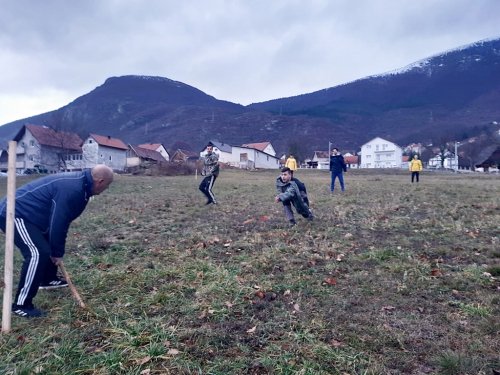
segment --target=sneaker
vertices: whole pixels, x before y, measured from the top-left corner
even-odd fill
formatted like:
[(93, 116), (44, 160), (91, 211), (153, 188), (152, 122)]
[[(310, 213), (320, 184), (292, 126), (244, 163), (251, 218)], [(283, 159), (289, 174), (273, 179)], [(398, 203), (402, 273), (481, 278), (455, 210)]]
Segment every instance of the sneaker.
[(296, 226), (296, 222), (292, 220), (291, 220), (288, 225), (289, 227), (293, 227)]
[(314, 215), (312, 209), (309, 209), (309, 217), (307, 219), (311, 221), (314, 219)]
[(12, 313), (19, 316), (28, 318), (45, 316), (46, 314), (39, 309), (35, 308), (33, 305), (25, 306), (24, 306), (13, 304), (12, 307)]
[(54, 280), (47, 283), (48, 282), (42, 282), (39, 287), (39, 290), (45, 290), (61, 288), (69, 286), (65, 280), (57, 278), (57, 279)]
[(205, 205), (209, 205), (213, 203), (215, 203), (211, 200), (210, 200), (206, 202)]

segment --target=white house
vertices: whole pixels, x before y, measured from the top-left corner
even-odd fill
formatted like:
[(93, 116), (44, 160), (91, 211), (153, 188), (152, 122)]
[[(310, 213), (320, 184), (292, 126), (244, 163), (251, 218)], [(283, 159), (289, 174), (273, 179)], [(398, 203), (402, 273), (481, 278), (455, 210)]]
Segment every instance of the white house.
[(444, 156), (445, 154), (445, 158), (443, 162), (443, 167), (441, 164), (441, 156), (437, 155), (428, 160), (427, 166), (428, 168), (437, 169), (441, 168), (450, 169), (455, 169), (455, 154), (450, 151), (446, 150)]
[[(232, 146), (226, 143), (222, 142), (215, 141), (211, 141), (207, 144), (213, 146), (213, 152), (217, 154), (219, 158), (219, 162), (225, 163), (229, 163), (233, 162), (232, 155)], [(200, 158), (204, 158), (206, 154), (206, 148), (204, 148), (200, 153)]]
[(240, 167), (238, 168), (251, 169), (257, 168), (272, 169), (278, 169), (280, 166), (280, 159), (274, 155), (268, 154), (258, 149), (249, 147), (237, 146), (232, 146), (232, 158), (233, 162), (231, 164)]
[(383, 139), (378, 136), (361, 146), (361, 168), (401, 168), (403, 151), (401, 147), (394, 143)]
[(155, 151), (159, 152), (163, 157), (165, 161), (169, 161), (170, 160), (170, 156), (167, 150), (162, 143), (150, 143), (148, 144), (142, 144), (138, 146), (138, 147)]
[(120, 140), (114, 138), (92, 134), (90, 134), (88, 138), (84, 141), (82, 146), (84, 163), (86, 168), (89, 168), (97, 164), (104, 164), (114, 170), (125, 170), (127, 165), (127, 155), (128, 147)]
[(276, 152), (274, 148), (271, 143), (272, 142), (261, 142), (259, 143), (253, 143), (243, 144), (242, 147), (247, 147), (256, 149), (270, 155), (275, 156), (276, 156)]
[(329, 157), (330, 156), (328, 151), (315, 151), (314, 154), (312, 161), (310, 163), (313, 168), (324, 169), (329, 169), (329, 164), (330, 160)]
[(346, 164), (346, 167), (350, 169), (355, 169), (359, 168), (359, 157), (345, 154), (344, 156), (344, 160)]

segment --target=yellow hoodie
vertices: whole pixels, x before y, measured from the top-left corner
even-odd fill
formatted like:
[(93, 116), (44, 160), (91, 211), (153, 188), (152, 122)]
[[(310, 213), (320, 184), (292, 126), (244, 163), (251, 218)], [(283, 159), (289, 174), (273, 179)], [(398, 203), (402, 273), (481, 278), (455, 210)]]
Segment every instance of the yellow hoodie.
[(295, 171), (297, 170), (297, 166), (296, 159), (292, 157), (289, 157), (286, 161), (286, 162), (285, 166), (289, 168), (291, 171)]
[(409, 169), (410, 171), (414, 172), (418, 172), (422, 171), (422, 165), (421, 160), (417, 159), (412, 159)]

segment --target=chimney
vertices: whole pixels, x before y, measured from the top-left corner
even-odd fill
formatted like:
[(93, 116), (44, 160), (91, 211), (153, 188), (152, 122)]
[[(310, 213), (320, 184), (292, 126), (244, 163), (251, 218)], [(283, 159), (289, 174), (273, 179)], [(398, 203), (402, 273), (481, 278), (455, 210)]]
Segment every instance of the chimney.
[(107, 138), (108, 136), (108, 139), (112, 139), (111, 138), (108, 134)]

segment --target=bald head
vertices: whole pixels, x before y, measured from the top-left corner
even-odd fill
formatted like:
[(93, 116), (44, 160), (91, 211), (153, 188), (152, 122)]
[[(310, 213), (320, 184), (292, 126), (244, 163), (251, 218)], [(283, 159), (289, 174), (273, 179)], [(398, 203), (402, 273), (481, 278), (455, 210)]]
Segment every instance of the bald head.
[(98, 195), (108, 188), (113, 180), (113, 173), (112, 169), (105, 165), (96, 165), (91, 169), (91, 173), (94, 185), (93, 190), (93, 195)]

